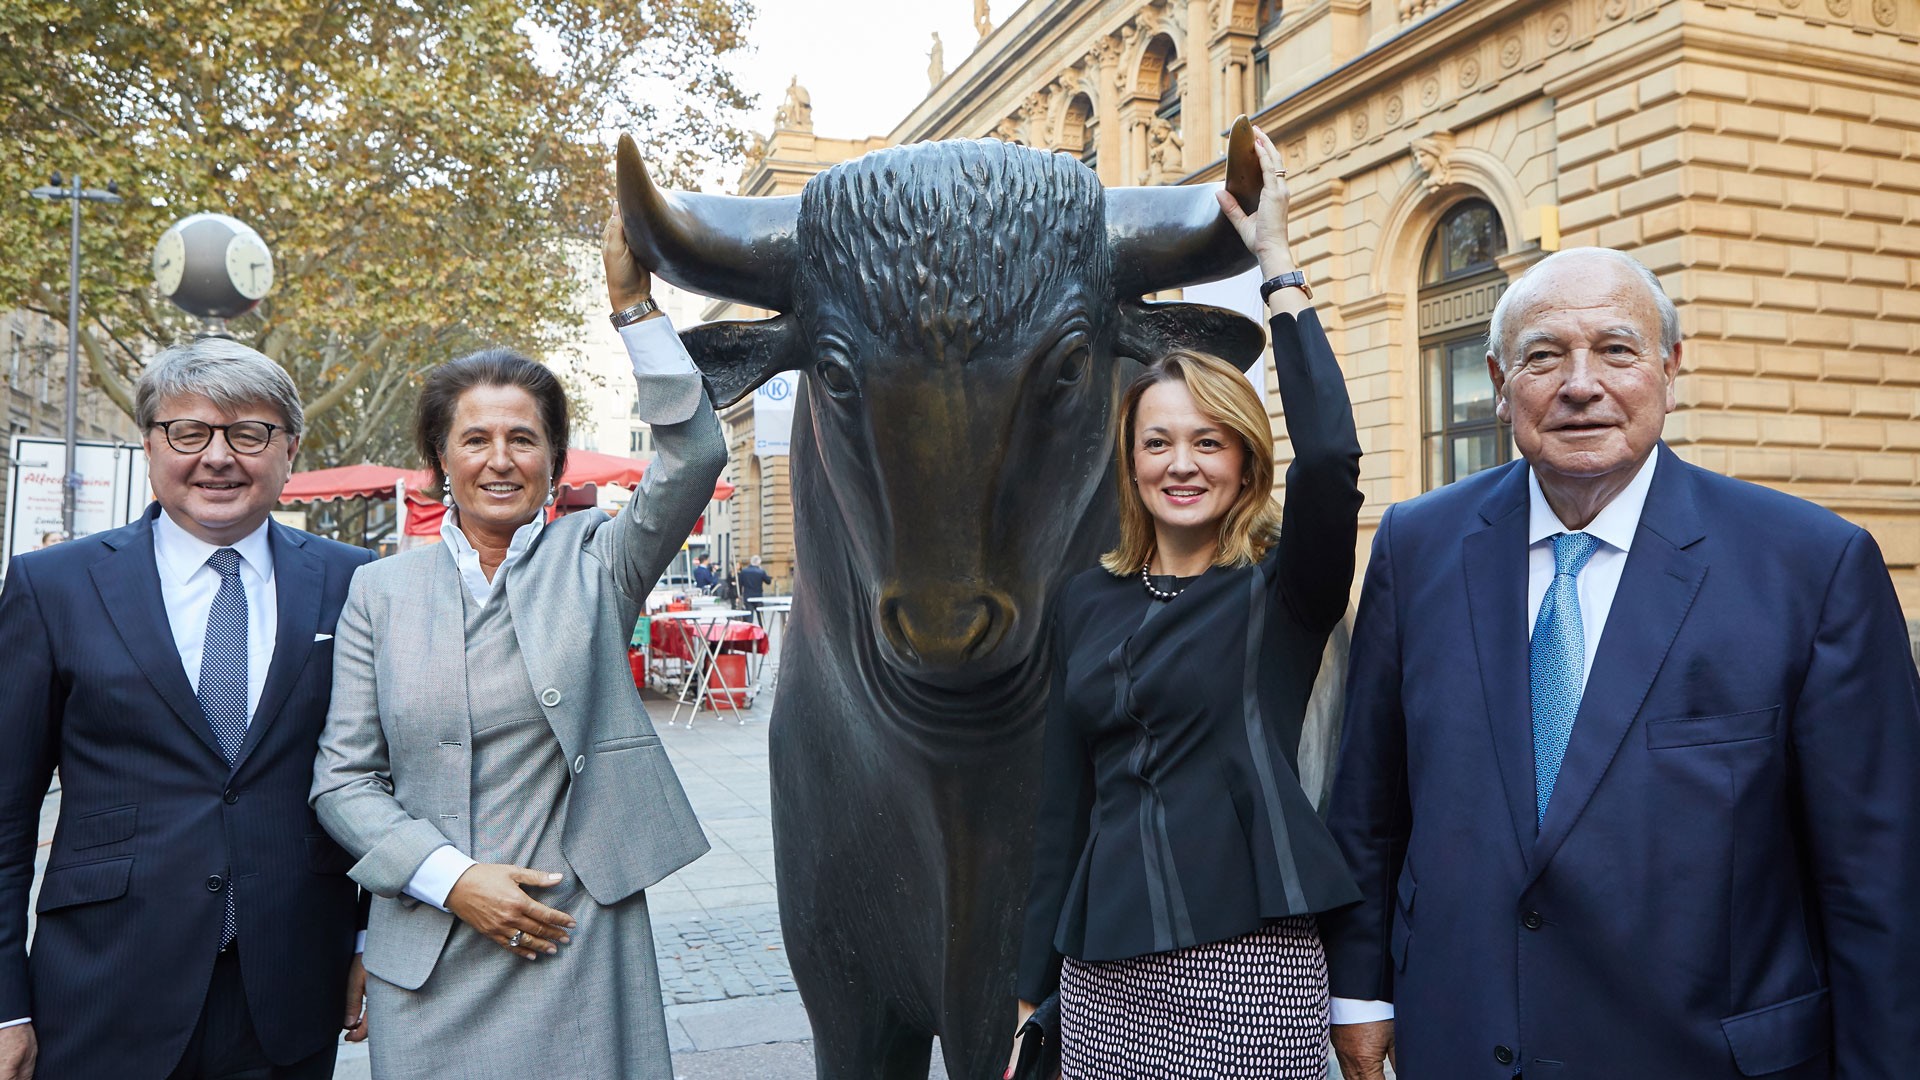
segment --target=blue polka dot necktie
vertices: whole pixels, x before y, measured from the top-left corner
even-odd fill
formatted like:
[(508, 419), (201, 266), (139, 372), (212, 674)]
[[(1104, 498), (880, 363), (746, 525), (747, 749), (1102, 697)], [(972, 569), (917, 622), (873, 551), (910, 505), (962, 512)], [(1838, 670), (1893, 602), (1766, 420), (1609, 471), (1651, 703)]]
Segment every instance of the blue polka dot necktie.
[[(221, 579), (208, 617), (197, 694), (208, 722), (230, 767), (236, 762), (247, 730), (248, 666), (248, 624), (246, 595), (238, 574), (239, 556), (233, 548), (220, 548), (207, 561)], [(223, 950), (235, 940), (237, 929), (234, 892), (230, 871), (226, 885), (221, 944)]]
[(1537, 614), (1530, 645), (1530, 686), (1536, 780), (1537, 826), (1543, 821), (1566, 751), (1582, 697), (1585, 672), (1585, 638), (1576, 578), (1598, 548), (1599, 540), (1588, 532), (1560, 533), (1553, 538), (1555, 572)]

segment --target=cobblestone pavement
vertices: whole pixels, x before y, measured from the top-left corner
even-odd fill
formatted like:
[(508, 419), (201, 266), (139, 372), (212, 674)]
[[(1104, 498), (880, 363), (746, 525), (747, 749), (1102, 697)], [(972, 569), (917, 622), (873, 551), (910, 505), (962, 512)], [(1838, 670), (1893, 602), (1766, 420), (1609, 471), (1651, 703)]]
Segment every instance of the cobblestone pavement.
[(657, 919), (654, 927), (664, 1000), (667, 1005), (688, 1004), (792, 992), (796, 990), (782, 941), (777, 908), (771, 905), (728, 909), (711, 914)]

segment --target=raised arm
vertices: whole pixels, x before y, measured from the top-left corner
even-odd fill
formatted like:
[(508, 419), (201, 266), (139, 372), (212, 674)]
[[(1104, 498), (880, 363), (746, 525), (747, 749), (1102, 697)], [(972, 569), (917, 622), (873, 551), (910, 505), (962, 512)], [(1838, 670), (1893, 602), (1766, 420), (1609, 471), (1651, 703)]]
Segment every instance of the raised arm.
[(1278, 584), (1288, 605), (1310, 626), (1330, 628), (1345, 612), (1353, 574), (1358, 514), (1363, 498), (1358, 486), (1360, 449), (1345, 380), (1311, 302), (1311, 293), (1291, 254), (1287, 228), (1289, 195), (1283, 158), (1264, 132), (1256, 127), (1253, 142), (1261, 164), (1262, 190), (1257, 208), (1248, 215), (1227, 192), (1218, 193), (1222, 210), (1258, 261), (1267, 297), (1275, 372), (1294, 457), (1286, 476)]
[[(611, 525), (595, 534), (592, 549), (605, 563), (623, 593), (637, 604), (643, 604), (654, 583), (680, 548), (708, 502), (728, 459), (724, 439), (700, 374), (663, 312), (656, 310), (619, 329), (632, 361), (636, 382), (636, 415), (651, 425), (656, 454), (632, 500)], [(650, 300), (651, 277), (629, 250), (617, 214), (610, 217), (602, 240), (610, 303), (618, 315)]]

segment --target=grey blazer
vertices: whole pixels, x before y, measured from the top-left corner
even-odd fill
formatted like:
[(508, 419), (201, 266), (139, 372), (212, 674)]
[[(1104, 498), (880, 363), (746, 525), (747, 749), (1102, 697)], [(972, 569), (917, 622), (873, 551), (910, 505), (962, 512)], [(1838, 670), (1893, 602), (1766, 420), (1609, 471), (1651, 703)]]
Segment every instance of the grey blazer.
[[(561, 842), (567, 861), (595, 902), (610, 906), (660, 881), (708, 851), (708, 844), (635, 688), (627, 658), (630, 635), (648, 594), (709, 500), (727, 455), (719, 424), (696, 374), (640, 377), (640, 415), (676, 420), (652, 427), (658, 453), (628, 508), (613, 520), (597, 510), (566, 515), (546, 526), (503, 584), (527, 673), (575, 776)], [(355, 574), (336, 629), (332, 702), (319, 749), (310, 801), (326, 831), (357, 861), (348, 874), (375, 896), (364, 963), (369, 971), (402, 988), (418, 989), (430, 976), (456, 918), (403, 893), (427, 855), (446, 843), (471, 853), (471, 734), (465, 673), (462, 581), (443, 543), (367, 564)]]

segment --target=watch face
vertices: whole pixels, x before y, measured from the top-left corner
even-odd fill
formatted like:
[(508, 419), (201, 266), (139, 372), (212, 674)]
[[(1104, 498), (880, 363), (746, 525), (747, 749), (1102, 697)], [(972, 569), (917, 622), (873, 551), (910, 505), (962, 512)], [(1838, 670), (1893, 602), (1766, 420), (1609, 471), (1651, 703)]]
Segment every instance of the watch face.
[(185, 268), (186, 257), (184, 237), (178, 229), (174, 228), (164, 233), (157, 244), (152, 257), (152, 268), (155, 285), (163, 296), (171, 297), (178, 291)]
[(260, 300), (272, 286), (274, 272), (271, 258), (265, 245), (258, 236), (250, 231), (236, 233), (229, 241), (226, 251), (226, 268), (230, 281), (238, 292), (249, 300)]

